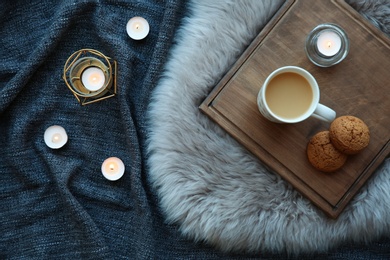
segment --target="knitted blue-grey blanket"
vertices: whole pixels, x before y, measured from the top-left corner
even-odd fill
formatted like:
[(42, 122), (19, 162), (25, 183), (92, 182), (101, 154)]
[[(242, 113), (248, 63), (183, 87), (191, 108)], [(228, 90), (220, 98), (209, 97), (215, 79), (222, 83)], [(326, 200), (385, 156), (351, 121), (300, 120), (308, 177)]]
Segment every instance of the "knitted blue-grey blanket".
[[(155, 85), (172, 43), (173, 36), (185, 10), (184, 0), (145, 1), (59, 1), (41, 0), (37, 1), (1, 1), (0, 6), (0, 213), (0, 258), (55, 258), (100, 258), (121, 257), (139, 258), (170, 257), (177, 255), (181, 248), (188, 250), (186, 243), (176, 236), (162, 221), (154, 207), (155, 199), (145, 183), (144, 144), (146, 130), (144, 117), (150, 94)], [(76, 51), (85, 48), (95, 49), (118, 62), (118, 96), (85, 106), (79, 104), (62, 79), (63, 68), (68, 57)], [(69, 136), (67, 144), (59, 150), (53, 150), (46, 146), (43, 138), (46, 128), (52, 125), (62, 125)], [(124, 162), (126, 168), (124, 176), (118, 181), (112, 182), (105, 179), (100, 168), (105, 158), (116, 156)], [(143, 16), (150, 23), (150, 33), (143, 41), (132, 40), (126, 33), (127, 20), (135, 16)]]

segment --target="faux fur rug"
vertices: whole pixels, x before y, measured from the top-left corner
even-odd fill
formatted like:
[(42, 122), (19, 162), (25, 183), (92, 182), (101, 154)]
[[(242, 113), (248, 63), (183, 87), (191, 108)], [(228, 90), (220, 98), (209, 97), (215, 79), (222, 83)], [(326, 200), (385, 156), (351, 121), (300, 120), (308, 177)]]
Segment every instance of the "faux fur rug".
[[(220, 1), (194, 0), (190, 2), (190, 13), (176, 37), (177, 42), (173, 50), (164, 75), (153, 95), (153, 99), (149, 111), (150, 135), (148, 143), (149, 152), (150, 180), (159, 197), (160, 205), (166, 216), (167, 222), (177, 224), (183, 235), (198, 241), (204, 241), (224, 251), (258, 252), (263, 250), (278, 252), (297, 253), (325, 251), (344, 242), (355, 242), (370, 241), (384, 235), (390, 235), (390, 159), (385, 161), (370, 180), (361, 190), (337, 220), (330, 219), (276, 174), (271, 173), (265, 166), (206, 116), (199, 111), (198, 106), (284, 1), (270, 0), (247, 0), (243, 1), (229, 0)], [(383, 31), (390, 34), (390, 5), (388, 0), (349, 0), (348, 3), (365, 16)]]

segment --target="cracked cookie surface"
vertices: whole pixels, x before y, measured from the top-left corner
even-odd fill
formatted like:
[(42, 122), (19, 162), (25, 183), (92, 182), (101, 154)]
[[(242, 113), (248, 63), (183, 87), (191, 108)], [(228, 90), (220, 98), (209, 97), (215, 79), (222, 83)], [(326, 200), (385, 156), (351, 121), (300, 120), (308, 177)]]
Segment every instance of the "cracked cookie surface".
[(310, 140), (307, 147), (307, 156), (311, 164), (317, 169), (324, 172), (333, 172), (339, 169), (343, 166), (346, 161), (348, 156), (335, 148), (331, 142), (329, 135), (329, 131), (322, 131), (313, 136)]
[(349, 154), (357, 154), (366, 147), (369, 143), (370, 138), (370, 134), (368, 126), (360, 119), (356, 117), (352, 116), (342, 116), (337, 118), (331, 123), (329, 131), (330, 139), (333, 145), (339, 150), (344, 153)]

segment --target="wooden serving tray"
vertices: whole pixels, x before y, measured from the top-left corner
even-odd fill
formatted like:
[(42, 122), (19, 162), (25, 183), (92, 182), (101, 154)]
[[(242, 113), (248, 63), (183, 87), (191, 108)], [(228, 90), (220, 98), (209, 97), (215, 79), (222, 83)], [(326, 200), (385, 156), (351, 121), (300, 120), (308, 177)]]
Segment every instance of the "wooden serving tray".
[[(358, 13), (342, 0), (322, 1), (288, 0), (259, 35), (255, 39), (232, 68), (222, 79), (211, 93), (200, 106), (201, 110), (210, 117), (273, 170), (280, 175), (332, 218), (337, 218), (350, 200), (389, 154), (390, 124), (390, 39), (367, 21)], [(278, 124), (267, 121), (258, 111), (256, 101), (257, 94), (266, 77), (274, 70), (285, 65), (299, 66), (309, 71), (316, 78), (321, 90), (320, 102), (336, 111), (337, 116), (352, 115), (361, 118), (370, 128), (371, 138), (369, 146), (359, 154), (350, 156), (341, 170), (331, 174), (322, 173), (312, 167), (306, 158), (306, 147), (310, 138), (319, 131), (330, 129), (328, 124), (313, 118), (297, 124)], [(318, 67), (311, 63), (305, 55), (304, 46), (306, 36), (316, 25), (328, 22), (336, 23), (345, 30), (350, 40), (350, 51), (346, 59), (339, 64), (329, 68)]]

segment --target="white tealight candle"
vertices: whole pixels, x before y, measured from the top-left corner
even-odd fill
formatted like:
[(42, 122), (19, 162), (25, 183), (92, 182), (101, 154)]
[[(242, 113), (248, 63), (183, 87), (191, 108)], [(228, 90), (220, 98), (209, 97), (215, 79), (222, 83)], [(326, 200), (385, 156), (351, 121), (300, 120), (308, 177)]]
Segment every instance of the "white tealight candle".
[(333, 56), (339, 52), (341, 48), (341, 40), (340, 36), (336, 33), (327, 29), (319, 34), (317, 41), (317, 48), (318, 50), (322, 55), (330, 57)]
[(148, 34), (150, 29), (149, 24), (145, 18), (136, 16), (138, 17), (134, 17), (129, 20), (126, 26), (126, 30), (128, 34), (132, 39), (136, 40), (140, 40), (145, 38)]
[(101, 170), (105, 178), (111, 181), (115, 181), (119, 179), (123, 176), (125, 169), (125, 167), (123, 163), (119, 158), (115, 157), (110, 157), (105, 160), (102, 165)]
[(58, 149), (62, 147), (67, 143), (68, 137), (64, 128), (60, 126), (56, 125), (53, 125), (46, 129), (45, 133), (44, 134), (44, 140), (47, 146), (53, 149)]
[(90, 91), (96, 91), (100, 89), (104, 86), (105, 80), (104, 72), (99, 68), (95, 67), (91, 67), (84, 70), (81, 77), (81, 81), (84, 86), (84, 87)]

